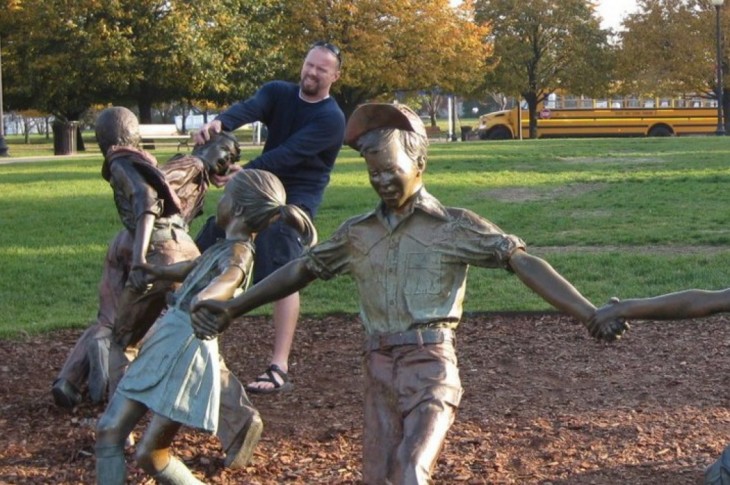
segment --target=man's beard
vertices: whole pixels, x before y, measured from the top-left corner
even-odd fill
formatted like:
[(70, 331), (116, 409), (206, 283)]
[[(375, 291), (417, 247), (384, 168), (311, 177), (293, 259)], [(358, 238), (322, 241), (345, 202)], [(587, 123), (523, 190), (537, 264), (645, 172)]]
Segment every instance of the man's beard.
[[(313, 96), (318, 94), (320, 89), (320, 83), (316, 80), (306, 78), (301, 80), (300, 85), (300, 89), (302, 93), (309, 96)], [(309, 83), (306, 81), (309, 80)]]

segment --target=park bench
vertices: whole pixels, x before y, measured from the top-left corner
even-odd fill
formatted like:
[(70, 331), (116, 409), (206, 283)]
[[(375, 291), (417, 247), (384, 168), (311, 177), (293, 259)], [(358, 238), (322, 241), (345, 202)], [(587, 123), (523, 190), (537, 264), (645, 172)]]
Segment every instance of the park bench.
[(433, 126), (427, 125), (426, 127), (425, 125), (426, 134), (429, 139), (437, 139), (441, 137), (442, 135), (442, 130), (437, 126)]
[(427, 125), (425, 127), (427, 137), (431, 140), (449, 141), (449, 131), (443, 130), (437, 126), (433, 126)]
[(153, 149), (156, 145), (176, 146), (178, 151), (183, 145), (187, 148), (192, 140), (191, 135), (179, 132), (175, 124), (139, 124), (142, 147), (146, 149)]

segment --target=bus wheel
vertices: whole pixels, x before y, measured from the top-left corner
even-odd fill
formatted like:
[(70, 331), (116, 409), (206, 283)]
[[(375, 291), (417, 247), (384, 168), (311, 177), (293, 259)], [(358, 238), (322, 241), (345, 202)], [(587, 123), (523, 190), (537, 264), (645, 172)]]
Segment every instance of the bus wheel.
[(653, 137), (665, 137), (672, 136), (674, 134), (670, 128), (664, 125), (658, 125), (660, 126), (655, 126), (650, 129), (648, 136)]
[(501, 140), (512, 139), (512, 136), (510, 132), (506, 127), (502, 126), (497, 126), (488, 132), (488, 140)]

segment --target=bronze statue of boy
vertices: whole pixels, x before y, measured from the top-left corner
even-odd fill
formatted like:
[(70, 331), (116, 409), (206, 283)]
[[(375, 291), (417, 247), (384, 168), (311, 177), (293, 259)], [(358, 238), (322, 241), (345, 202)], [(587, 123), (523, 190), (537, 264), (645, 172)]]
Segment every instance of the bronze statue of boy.
[[(364, 411), (363, 482), (370, 484), (392, 483), (397, 484), (428, 483), (462, 395), (454, 342), (461, 315), (468, 267), (500, 268), (516, 274), (527, 286), (548, 302), (587, 324), (596, 308), (545, 261), (526, 252), (524, 242), (469, 210), (444, 206), (425, 190), (423, 183), (428, 144), (422, 120), (406, 106), (391, 104), (365, 104), (356, 109), (346, 127), (345, 142), (361, 153), (367, 164), (370, 183), (382, 200), (374, 211), (349, 219), (327, 240), (319, 244), (229, 302), (202, 301), (193, 309), (192, 320), (197, 334), (202, 338), (213, 337), (230, 325), (232, 319), (263, 304), (296, 291), (318, 278), (326, 280), (341, 274), (349, 274), (357, 284), (360, 300), (360, 316), (364, 329)], [(588, 326), (589, 333), (598, 339), (613, 340), (625, 330), (622, 321), (600, 327)]]
[[(101, 172), (112, 188), (115, 203), (123, 226), (110, 244), (105, 258), (99, 290), (99, 307), (96, 322), (83, 333), (70, 353), (52, 386), (52, 393), (57, 406), (71, 409), (81, 401), (86, 380), (92, 402), (103, 402), (107, 393), (111, 396), (128, 363), (127, 352), (133, 351), (165, 307), (167, 295), (180, 285), (163, 279), (148, 285), (143, 268), (143, 264), (167, 265), (196, 258), (201, 253), (188, 233), (189, 224), (200, 214), (209, 185), (223, 186), (237, 167), (240, 151), (236, 138), (230, 133), (219, 133), (206, 143), (195, 147), (192, 154), (175, 156), (159, 167), (154, 155), (139, 148), (139, 124), (135, 114), (125, 107), (110, 107), (100, 113), (96, 121), (96, 138), (104, 158)], [(246, 466), (253, 448), (248, 437), (257, 437), (263, 425), (258, 412), (251, 404), (242, 385), (221, 360), (221, 424), (216, 431), (226, 452), (225, 465), (235, 468)]]
[[(95, 403), (103, 402), (106, 398), (109, 376), (108, 362), (111, 335), (120, 305), (119, 300), (129, 277), (135, 275), (131, 270), (134, 243), (146, 248), (153, 259), (161, 252), (169, 251), (178, 257), (195, 257), (197, 250), (181, 232), (187, 232), (187, 226), (201, 211), (209, 185), (223, 186), (239, 157), (240, 151), (237, 139), (228, 133), (221, 134), (204, 145), (196, 146), (191, 155), (177, 155), (160, 167), (150, 153), (139, 149), (139, 125), (135, 114), (123, 107), (114, 107), (103, 110), (96, 121), (99, 146), (105, 156), (102, 175), (112, 185), (122, 221), (136, 218), (122, 215), (125, 205), (133, 204), (138, 212), (147, 204), (152, 206), (179, 205), (173, 221), (163, 231), (152, 230), (151, 234), (134, 231), (134, 223), (128, 222), (109, 244), (99, 288), (99, 306), (96, 322), (83, 333), (70, 353), (53, 384), (52, 392), (56, 405), (69, 409), (75, 407), (82, 399), (82, 393), (87, 384), (90, 399)], [(147, 292), (146, 301), (153, 301), (155, 308), (164, 308), (165, 287), (161, 291)], [(169, 202), (157, 195), (156, 185), (165, 188), (160, 192), (176, 202)], [(120, 168), (114, 176), (111, 165), (137, 167), (127, 170)], [(169, 219), (156, 220), (157, 226), (164, 226)], [(177, 241), (165, 242), (165, 235), (174, 236)], [(159, 311), (153, 311), (152, 322)]]

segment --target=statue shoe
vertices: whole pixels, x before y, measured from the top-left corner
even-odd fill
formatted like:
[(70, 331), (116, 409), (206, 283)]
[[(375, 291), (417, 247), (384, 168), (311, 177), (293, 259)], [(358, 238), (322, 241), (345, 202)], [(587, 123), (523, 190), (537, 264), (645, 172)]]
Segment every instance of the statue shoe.
[(52, 388), (52, 393), (56, 406), (67, 409), (72, 409), (81, 402), (82, 396), (79, 390), (67, 380), (62, 378), (59, 378), (54, 381)]
[(255, 448), (260, 438), (263, 428), (263, 422), (258, 412), (256, 412), (249, 419), (243, 429), (239, 432), (234, 441), (227, 451), (224, 463), (225, 466), (232, 469), (239, 469), (244, 467), (250, 463)]

